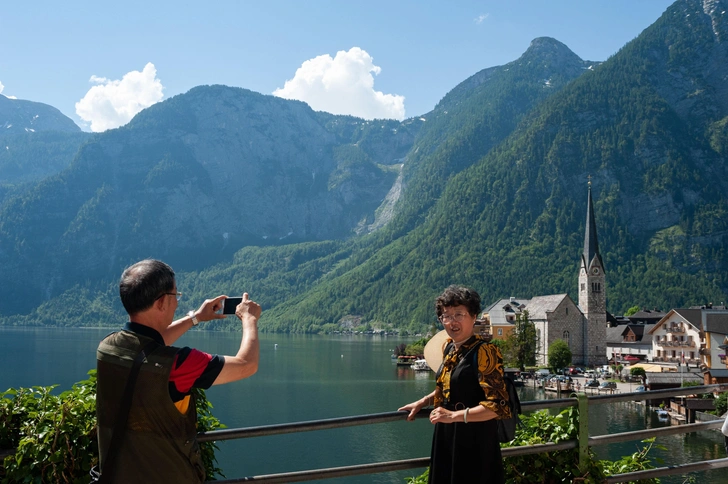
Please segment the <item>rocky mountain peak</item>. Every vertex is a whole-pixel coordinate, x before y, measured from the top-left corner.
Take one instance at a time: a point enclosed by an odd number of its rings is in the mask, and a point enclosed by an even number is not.
[[[560,71],[575,69],[582,70],[598,63],[595,62],[584,61],[564,44],[554,38],[548,37],[541,37],[533,39],[529,47],[520,58],[511,64],[521,64],[525,62],[541,66],[547,70]]]

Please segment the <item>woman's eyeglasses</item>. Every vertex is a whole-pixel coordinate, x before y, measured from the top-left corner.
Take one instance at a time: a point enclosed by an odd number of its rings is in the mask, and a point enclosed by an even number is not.
[[[455,313],[457,314],[449,315],[442,315],[438,318],[443,324],[447,323],[456,322],[462,322],[464,318],[469,315],[466,313]]]

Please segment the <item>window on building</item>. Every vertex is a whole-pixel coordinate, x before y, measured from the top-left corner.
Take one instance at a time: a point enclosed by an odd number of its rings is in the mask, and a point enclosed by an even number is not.
[[[592,285],[592,292],[601,292],[601,284],[597,282],[593,282]]]
[[[565,314],[568,315],[569,309],[567,306],[565,309]]]
[[[498,328],[497,332],[498,336],[502,336],[503,334],[503,330],[502,328]]]
[[[581,291],[584,291],[585,289],[585,283],[581,283]]]

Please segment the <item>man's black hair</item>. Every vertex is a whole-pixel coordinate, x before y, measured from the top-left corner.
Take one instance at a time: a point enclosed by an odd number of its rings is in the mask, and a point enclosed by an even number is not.
[[[148,309],[161,295],[172,292],[175,287],[175,274],[171,267],[162,261],[148,259],[136,263],[124,270],[119,284],[120,296],[123,306],[129,315],[133,315]]]
[[[442,315],[445,307],[453,307],[462,305],[466,307],[470,316],[477,316],[480,310],[480,297],[477,292],[469,288],[455,285],[450,285],[441,295],[436,298],[435,307],[438,318]]]

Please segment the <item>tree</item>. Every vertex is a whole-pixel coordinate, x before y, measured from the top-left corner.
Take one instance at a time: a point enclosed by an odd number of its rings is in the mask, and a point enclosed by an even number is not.
[[[567,342],[558,338],[555,342],[550,345],[548,352],[548,364],[551,369],[556,370],[563,368],[571,364],[572,358],[572,353],[568,346]]]
[[[640,307],[637,305],[630,307],[624,314],[625,317],[627,317],[631,316],[636,313],[640,311]]]
[[[646,373],[645,369],[641,367],[630,368],[630,375],[634,377],[643,377],[647,374]]]
[[[536,364],[537,333],[534,324],[528,319],[528,311],[524,311],[516,316],[514,331],[509,334],[505,341],[504,348],[504,360],[514,366],[518,367],[521,371],[525,371],[525,366],[532,366]]]

